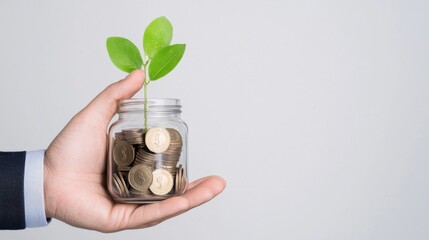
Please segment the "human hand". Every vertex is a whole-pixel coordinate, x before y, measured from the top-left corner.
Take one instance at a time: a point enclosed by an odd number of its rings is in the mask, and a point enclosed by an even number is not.
[[[189,184],[188,190],[181,196],[173,197],[163,201],[147,205],[127,204],[115,203],[108,194],[105,185],[105,180],[107,145],[107,128],[118,107],[118,100],[130,98],[142,87],[144,80],[144,73],[140,70],[136,70],[124,79],[109,86],[102,92],[87,106],[76,115],[72,119],[53,141],[48,148],[45,154],[44,186],[46,215],[61,220],[73,226],[105,232],[112,232],[127,229],[143,228],[153,226],[165,220],[187,211],[210,200],[225,189],[225,181],[216,175],[203,178]]]

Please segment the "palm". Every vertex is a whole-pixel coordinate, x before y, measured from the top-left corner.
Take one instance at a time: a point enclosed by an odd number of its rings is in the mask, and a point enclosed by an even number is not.
[[[106,140],[105,132],[98,129],[92,129],[81,121],[75,118],[69,124],[57,137],[51,144],[46,153],[46,159],[61,159],[61,161],[49,161],[47,164],[50,170],[50,192],[55,193],[55,200],[64,207],[55,206],[53,215],[61,220],[67,220],[71,224],[79,227],[94,228],[112,228],[108,225],[117,226],[121,224],[111,222],[109,214],[115,205],[110,199],[103,185],[105,164]],[[73,212],[69,212],[72,208]]]
[[[166,219],[188,210],[209,200],[222,191],[224,187],[224,181],[218,177],[208,177],[190,184],[190,189],[183,196],[171,198],[161,202],[149,205],[123,204],[118,204],[112,201],[106,190],[105,183],[106,144],[107,140],[106,133],[107,126],[115,111],[116,98],[110,99],[102,99],[103,103],[97,100],[103,97],[103,92],[89,105],[83,111],[76,115],[51,144],[46,152],[45,161],[45,194],[47,210],[47,215],[66,222],[74,226],[107,232],[116,231],[128,228],[140,228],[154,225]],[[108,109],[100,111],[99,104],[106,104]],[[104,92],[115,94],[107,88]]]

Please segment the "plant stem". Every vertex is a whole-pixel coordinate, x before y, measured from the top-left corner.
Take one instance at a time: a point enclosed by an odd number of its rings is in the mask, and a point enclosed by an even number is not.
[[[147,119],[147,85],[148,83],[146,78],[148,77],[147,72],[146,74],[147,66],[147,62],[143,65],[144,67],[145,78],[144,83],[144,132],[147,132],[148,128]]]

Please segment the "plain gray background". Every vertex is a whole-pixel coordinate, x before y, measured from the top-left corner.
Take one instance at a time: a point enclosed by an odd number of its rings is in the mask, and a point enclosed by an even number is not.
[[[172,43],[188,43],[184,59],[171,74],[149,86],[149,97],[169,97],[182,99],[184,119],[190,127],[190,168],[191,180],[215,173],[227,179],[228,185],[224,193],[210,203],[152,228],[107,234],[75,228],[56,220],[44,228],[0,232],[2,239],[189,239],[429,239],[429,146],[429,1],[411,1],[192,1],[8,1],[0,0],[0,110],[1,150],[29,150],[46,148],[71,117],[109,84],[124,77],[124,73],[114,67],[107,55],[104,42],[108,36],[124,36],[135,42],[139,47],[144,29],[151,20],[164,14],[173,24],[175,31]]]

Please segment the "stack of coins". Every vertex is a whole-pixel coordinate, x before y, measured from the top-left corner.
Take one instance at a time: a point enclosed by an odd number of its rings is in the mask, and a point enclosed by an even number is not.
[[[184,170],[184,169],[181,164],[177,169],[177,172],[175,180],[175,189],[176,193],[181,194],[183,191],[185,187]]]
[[[122,132],[118,132],[116,133],[115,134],[115,139],[118,140],[126,140],[125,134]]]
[[[114,166],[113,171],[118,171],[113,174],[113,185],[119,196],[124,198],[131,197],[141,198],[146,200],[157,199],[163,196],[173,195],[182,193],[185,187],[184,169],[181,165],[177,167],[180,158],[183,145],[182,138],[179,132],[172,128],[152,127],[145,133],[143,129],[126,129],[121,132],[115,133],[115,137],[113,151]]]
[[[135,159],[133,163],[133,167],[134,166],[142,164],[148,167],[149,169],[154,170],[155,168],[155,162],[158,160],[162,160],[160,159],[162,158],[153,156],[155,154],[150,153],[150,152],[148,149],[144,148],[137,148],[137,151]]]
[[[130,195],[126,182],[121,172],[119,172],[113,174],[113,181],[115,186],[119,191],[121,197],[129,197]]]
[[[127,129],[122,131],[127,141],[131,144],[135,145],[139,144],[143,144],[144,138],[144,130],[142,129]]]

